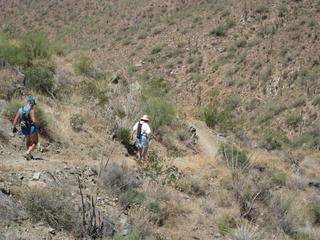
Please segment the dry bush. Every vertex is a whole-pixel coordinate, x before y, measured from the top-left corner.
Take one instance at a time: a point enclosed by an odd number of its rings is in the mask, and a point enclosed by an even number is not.
[[[141,183],[142,182],[138,179],[138,175],[136,171],[130,168],[129,169],[125,162],[121,165],[119,165],[115,163],[111,163],[107,168],[102,169],[101,177],[101,181],[102,187],[109,191],[113,192],[112,193],[117,195],[130,189],[133,189],[138,187]]]
[[[258,201],[265,201],[269,196],[270,186],[269,182],[265,182],[265,178],[259,178],[259,175],[254,173],[244,175],[239,171],[233,172],[232,181],[232,189],[234,196],[238,203],[240,208],[240,216],[250,221],[254,221],[258,218],[259,214],[257,210],[258,206]]]
[[[76,211],[72,203],[68,197],[66,192],[60,188],[54,187],[53,188],[41,189],[37,188],[25,190],[22,200],[22,204],[25,209],[29,214],[33,220],[37,222],[42,221],[47,222],[49,225],[58,230],[65,230],[76,233],[80,231],[78,228],[80,216]]]
[[[315,227],[310,224],[305,224],[307,225],[298,229],[298,239],[316,240],[320,239],[320,229],[317,227]]]
[[[306,177],[296,173],[295,174],[291,174],[286,180],[286,186],[290,189],[294,190],[298,190],[305,191],[308,184],[308,179]]]
[[[273,194],[272,198],[271,198],[269,206],[272,211],[273,211],[273,215],[274,219],[279,227],[283,230],[283,232],[293,237],[296,233],[301,219],[300,218],[301,212],[297,212],[293,210],[292,211],[292,206],[293,198],[289,196],[282,194]]]
[[[22,205],[33,221],[38,222],[42,221],[45,222],[55,229],[68,231],[78,238],[83,237],[87,237],[91,239],[110,236],[114,231],[113,223],[100,211],[96,209],[93,199],[84,199],[80,188],[81,198],[72,196],[70,192],[67,192],[68,188],[64,187],[50,187],[45,189],[41,188],[26,189],[22,196]]]
[[[148,236],[149,236],[153,233],[154,229],[154,225],[150,222],[150,220],[152,217],[152,213],[144,208],[142,207],[137,206],[132,208],[131,208],[128,213],[129,225],[137,227],[140,231],[140,235],[141,239],[143,239]]]
[[[0,226],[4,226],[15,220],[19,217],[20,213],[20,211],[14,200],[10,196],[6,195],[0,191]]]
[[[260,232],[258,227],[256,226],[249,225],[248,223],[243,223],[239,225],[238,225],[234,232],[234,240],[263,240],[264,238],[263,234]]]
[[[207,194],[209,187],[206,181],[198,176],[186,176],[180,178],[175,182],[175,186],[178,190],[187,194],[198,196],[204,196]]]

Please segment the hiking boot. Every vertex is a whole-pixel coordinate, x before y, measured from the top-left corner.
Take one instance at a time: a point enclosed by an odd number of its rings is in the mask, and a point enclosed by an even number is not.
[[[34,158],[33,157],[31,153],[25,152],[27,153],[23,154],[23,156],[26,160],[30,160]]]

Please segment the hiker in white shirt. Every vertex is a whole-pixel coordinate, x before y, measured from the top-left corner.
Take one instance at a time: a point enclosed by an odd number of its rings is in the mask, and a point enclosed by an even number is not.
[[[149,117],[146,115],[145,115],[134,125],[133,130],[131,137],[131,141],[132,140],[134,139],[134,135],[136,135],[136,139],[135,143],[139,151],[139,159],[146,159],[148,150],[149,140],[149,139],[152,134],[151,129],[148,123],[149,121]]]

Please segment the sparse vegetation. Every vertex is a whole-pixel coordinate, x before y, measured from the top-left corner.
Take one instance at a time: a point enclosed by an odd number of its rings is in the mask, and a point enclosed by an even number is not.
[[[77,73],[85,75],[90,75],[90,73],[92,66],[93,61],[89,56],[81,55],[79,58],[78,62],[75,65],[75,69]]]
[[[230,168],[234,169],[235,168],[239,168],[244,170],[250,167],[251,165],[251,163],[245,152],[240,150],[235,146],[232,144],[221,144],[219,148],[219,153]]]
[[[215,35],[218,36],[225,36],[228,30],[233,27],[235,26],[235,21],[231,19],[229,19],[223,24],[221,24],[216,27],[213,29],[212,29],[210,33]]]
[[[81,131],[83,127],[83,125],[85,122],[84,118],[81,114],[77,113],[79,114],[73,114],[70,118],[70,126],[71,126],[73,130],[77,131]]]
[[[14,231],[23,238],[48,238],[48,227],[54,228],[57,238],[133,240],[144,239],[203,239],[264,240],[268,239],[299,240],[320,240],[319,199],[316,186],[318,180],[318,151],[320,147],[319,108],[320,104],[319,91],[320,61],[316,51],[319,44],[319,1],[236,1],[230,0],[176,1],[119,0],[115,1],[78,1],[73,5],[68,1],[41,1],[40,5],[32,1],[12,1],[8,4],[1,4],[0,62],[0,107],[5,117],[0,129],[0,190],[30,209],[22,217],[0,229],[0,238],[20,238],[9,233]],[[56,133],[41,139],[34,156],[54,161],[23,161],[20,155],[24,148],[19,135],[9,138],[10,122],[19,107],[26,103],[14,100],[34,96],[46,112],[42,112],[37,108],[37,116],[47,124],[49,116],[53,116],[52,126]],[[132,124],[143,114],[150,114],[150,125],[156,137],[150,145],[148,158],[140,161],[135,158],[136,148],[129,140]],[[83,209],[86,223],[96,224],[89,215],[113,214],[116,234],[107,238],[83,227]],[[212,139],[226,143],[220,147],[218,161],[211,161],[217,147]],[[49,39],[61,39],[72,47],[67,53],[64,44]],[[27,193],[22,200],[16,188],[24,188]],[[34,173],[41,170],[40,180],[31,180]],[[27,30],[40,29],[46,33],[23,33]],[[74,176],[81,176],[81,183],[75,188]],[[81,190],[86,204],[84,208],[81,203]],[[92,211],[96,203],[102,212]],[[119,162],[127,158],[129,166]],[[205,121],[211,130],[202,124],[201,119]]]
[[[31,89],[33,89],[42,93],[51,93],[54,87],[53,74],[50,70],[45,67],[39,66],[34,66],[27,68],[24,72],[26,76],[26,86]]]

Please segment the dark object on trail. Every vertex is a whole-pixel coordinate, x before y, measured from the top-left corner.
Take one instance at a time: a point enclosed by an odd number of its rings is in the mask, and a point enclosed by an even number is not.
[[[320,182],[309,182],[308,186],[309,184],[309,186],[313,186],[317,188],[320,188]]]
[[[117,84],[119,82],[120,78],[118,75],[115,74],[111,76],[109,80],[111,83]]]

